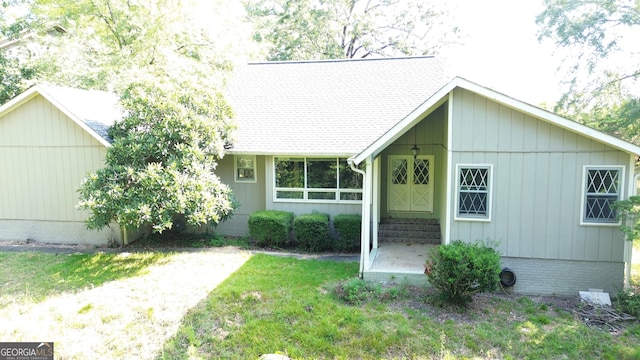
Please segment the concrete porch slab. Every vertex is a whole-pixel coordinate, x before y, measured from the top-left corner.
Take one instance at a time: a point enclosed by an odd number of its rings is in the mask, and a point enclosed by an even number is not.
[[[401,283],[405,282],[414,285],[428,285],[427,277],[424,274],[424,267],[429,249],[438,245],[411,243],[382,243],[374,253],[375,257],[373,261],[371,269],[363,271],[363,276],[364,280],[375,282],[390,282]]]

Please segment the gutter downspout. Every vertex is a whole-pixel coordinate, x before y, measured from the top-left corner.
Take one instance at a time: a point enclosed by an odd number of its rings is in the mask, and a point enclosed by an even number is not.
[[[369,226],[363,221],[361,225],[361,249],[359,265],[359,275],[362,276],[364,269],[365,254],[363,253],[367,250],[368,246],[364,246],[365,241],[363,237],[365,233],[364,226]],[[346,160],[353,171],[362,175],[363,179],[363,187],[365,186],[366,178],[366,171],[357,168],[353,159],[354,158],[350,158]],[[367,197],[363,195],[363,204],[362,209],[363,214],[367,205],[365,200]],[[367,189],[363,189],[364,192]]]
[[[626,271],[625,278],[624,289],[629,289],[630,285],[631,273],[632,261],[633,247],[633,243],[634,239],[627,239],[625,236],[625,251]],[[633,178],[633,184],[631,192],[633,196],[637,196],[638,189],[637,185],[640,178],[640,173],[636,173]]]

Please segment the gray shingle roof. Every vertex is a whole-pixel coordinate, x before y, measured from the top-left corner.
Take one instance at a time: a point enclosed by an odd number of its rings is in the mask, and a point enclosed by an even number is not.
[[[348,155],[357,154],[377,139],[432,95],[446,83],[441,63],[433,57],[409,57],[373,59],[322,61],[255,63],[239,67],[230,81],[227,98],[233,108],[238,126],[233,152],[242,153],[296,155]]]
[[[112,142],[107,133],[110,126],[117,120],[122,118],[122,111],[118,105],[118,99],[117,95],[108,92],[91,90],[84,90],[72,88],[49,85],[37,85],[41,93],[45,93],[50,100],[56,103],[55,105],[81,121],[99,136],[108,142]]]

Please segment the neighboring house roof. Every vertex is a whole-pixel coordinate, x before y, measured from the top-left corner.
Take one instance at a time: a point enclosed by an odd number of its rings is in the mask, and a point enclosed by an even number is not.
[[[591,128],[538,107],[513,98],[460,77],[456,77],[424,101],[421,105],[408,114],[391,129],[382,136],[370,144],[361,152],[352,158],[357,165],[371,155],[376,156],[385,148],[423,119],[424,115],[442,103],[455,88],[462,88],[474,92],[503,105],[517,110],[562,128],[601,142],[613,147],[631,154],[640,155],[640,146],[633,144]]]
[[[1,117],[39,94],[54,105],[81,127],[94,137],[99,142],[106,146],[110,146],[111,141],[107,133],[109,128],[114,122],[122,117],[122,111],[118,105],[118,97],[114,94],[101,91],[85,90],[49,85],[36,85],[6,103],[0,107],[0,117]]]
[[[351,60],[340,60],[252,63],[238,68],[231,79],[227,98],[234,111],[238,129],[234,145],[230,152],[252,154],[352,156],[362,151],[410,113],[446,83],[443,69],[439,60],[433,57],[406,57]]]

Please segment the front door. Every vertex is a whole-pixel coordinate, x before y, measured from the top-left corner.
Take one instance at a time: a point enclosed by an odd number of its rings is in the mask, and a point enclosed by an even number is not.
[[[388,158],[388,203],[389,211],[428,212],[433,212],[433,203],[434,155],[421,155],[415,158],[408,155],[390,155]]]

